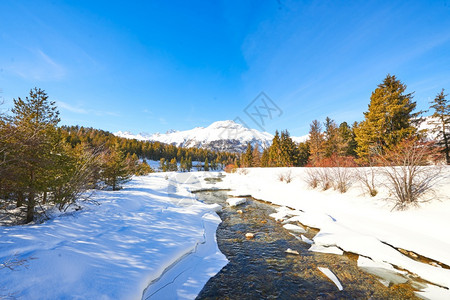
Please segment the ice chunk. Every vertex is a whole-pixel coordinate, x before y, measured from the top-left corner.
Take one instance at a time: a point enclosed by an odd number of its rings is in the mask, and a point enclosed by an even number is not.
[[[229,198],[225,201],[231,206],[237,206],[245,203],[246,202],[246,198]]]
[[[334,246],[331,246],[327,247],[315,244],[313,244],[309,249],[309,251],[312,251],[316,252],[333,254],[342,255],[343,253],[344,252],[340,249]]]
[[[334,273],[333,273],[327,268],[322,267],[318,267],[318,269],[332,281],[337,287],[341,292],[343,289],[343,288],[340,282]]]
[[[315,243],[314,242],[305,236],[303,235],[301,235],[301,240],[306,243],[311,244]]]
[[[287,224],[283,225],[284,228],[288,230],[300,233],[306,233],[306,230],[301,226],[296,225],[292,224]]]

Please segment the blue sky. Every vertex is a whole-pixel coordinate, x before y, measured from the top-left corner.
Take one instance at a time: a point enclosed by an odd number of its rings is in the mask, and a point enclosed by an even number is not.
[[[185,130],[198,126],[206,126],[215,121],[239,118],[250,127],[259,128],[243,111],[263,90],[281,110],[282,114],[266,120],[263,129],[272,133],[277,129],[287,129],[296,136],[307,134],[312,119],[324,120],[327,115],[339,122],[361,121],[372,92],[388,73],[394,74],[408,86],[408,91],[414,91],[419,109],[426,109],[430,100],[443,88],[450,90],[450,1],[248,1],[103,1],[25,1],[1,0],[0,5],[0,94],[4,101],[3,109],[11,108],[12,98],[25,97],[32,87],[41,87],[58,104],[63,124],[89,126],[114,132],[120,130],[139,132],[164,132],[169,129]]]

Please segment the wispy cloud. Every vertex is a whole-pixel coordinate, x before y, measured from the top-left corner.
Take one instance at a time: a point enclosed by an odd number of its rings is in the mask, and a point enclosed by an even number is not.
[[[68,103],[61,101],[57,101],[57,106],[62,109],[73,113],[88,115],[103,116],[111,116],[118,117],[121,115],[117,113],[109,111],[103,111],[91,109],[87,109],[82,107],[76,106],[74,106]]]
[[[159,120],[162,125],[167,125],[168,123],[166,119],[162,117],[160,117]]]
[[[41,81],[50,80],[60,80],[64,78],[67,73],[65,67],[40,49],[28,49],[30,55],[22,60],[16,61],[5,67],[5,70],[15,74],[27,80],[37,80]]]

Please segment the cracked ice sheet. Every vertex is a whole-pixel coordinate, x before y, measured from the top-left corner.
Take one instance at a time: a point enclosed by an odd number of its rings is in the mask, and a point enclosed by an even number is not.
[[[7,227],[0,227],[0,261],[4,261],[16,253],[19,259],[36,258],[28,261],[28,269],[22,267],[13,272],[5,268],[0,270],[0,297],[4,293],[11,293],[17,298],[28,299],[140,299],[150,282],[160,277],[164,270],[192,250],[207,237],[206,247],[200,247],[202,251],[197,254],[199,264],[183,283],[178,280],[180,295],[186,298],[194,298],[209,278],[216,273],[227,263],[226,259],[217,248],[215,241],[211,237],[220,221],[217,215],[207,206],[193,199],[190,194],[183,192],[183,187],[169,188],[169,182],[174,183],[164,178],[168,174],[157,173],[142,177],[134,177],[123,190],[114,192],[100,191],[92,198],[101,205],[86,204],[83,210],[51,220],[42,224]]]

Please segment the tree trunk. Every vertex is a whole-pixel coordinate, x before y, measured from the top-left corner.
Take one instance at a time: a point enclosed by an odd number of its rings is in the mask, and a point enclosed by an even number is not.
[[[42,204],[46,204],[47,200],[47,191],[45,191],[43,195],[43,197]]]
[[[24,195],[22,191],[21,191],[17,193],[17,196],[16,207],[21,207],[23,205],[24,199]]]
[[[35,195],[34,191],[33,191],[29,193],[27,206],[27,210],[26,223],[29,223],[33,221],[34,219],[35,200]]]
[[[34,172],[32,169],[30,172],[30,180],[31,182],[30,187],[30,191],[28,196],[27,209],[26,223],[29,223],[33,221],[34,219],[35,200],[35,191],[33,186],[34,186],[35,177]]]

